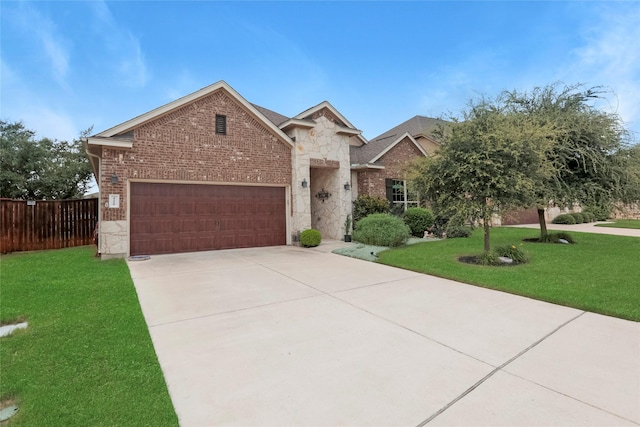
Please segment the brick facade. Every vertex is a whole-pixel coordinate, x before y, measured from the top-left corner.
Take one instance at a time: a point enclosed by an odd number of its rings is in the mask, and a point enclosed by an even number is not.
[[[393,147],[378,160],[374,165],[384,166],[386,169],[369,169],[358,171],[358,194],[374,196],[386,198],[385,178],[398,179],[404,179],[406,167],[414,159],[420,157],[425,157],[422,153],[409,138],[405,138]]]
[[[133,149],[114,149],[102,147],[102,180],[99,184],[101,190],[102,220],[107,221],[126,220],[126,180],[143,180],[185,182],[234,183],[291,185],[292,169],[292,149],[260,121],[256,119],[224,91],[219,90],[148,123],[143,124],[133,130]],[[227,135],[215,134],[215,114],[227,116]],[[120,194],[120,208],[104,208],[110,194]],[[118,177],[118,183],[112,184],[111,179],[112,173]]]

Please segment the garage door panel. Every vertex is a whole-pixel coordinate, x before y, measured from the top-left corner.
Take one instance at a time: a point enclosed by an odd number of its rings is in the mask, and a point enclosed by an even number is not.
[[[183,252],[246,247],[280,245],[286,244],[286,208],[284,188],[267,187],[220,186],[208,185],[186,184],[132,183],[130,219],[131,229],[131,255]]]

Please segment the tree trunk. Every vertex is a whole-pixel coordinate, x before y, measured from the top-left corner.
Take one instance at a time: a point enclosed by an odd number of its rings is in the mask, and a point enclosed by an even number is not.
[[[489,253],[490,251],[490,221],[485,218],[484,220],[483,218],[484,232],[484,249],[485,253]]]
[[[547,235],[547,230],[544,209],[537,208],[539,209],[537,209],[540,228],[540,241],[544,241],[546,239]]]

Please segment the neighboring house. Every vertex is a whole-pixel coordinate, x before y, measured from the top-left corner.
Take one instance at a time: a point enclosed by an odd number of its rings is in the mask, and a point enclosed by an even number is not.
[[[221,81],[85,139],[86,149],[100,189],[100,251],[103,257],[110,257],[291,244],[296,241],[300,231],[309,228],[317,228],[325,239],[341,239],[345,216],[351,213],[352,201],[358,194],[386,195],[385,178],[403,179],[402,167],[410,159],[428,152],[417,140],[426,137],[405,131],[398,136],[368,143],[359,130],[329,103],[325,101],[291,118],[250,103],[226,83]]]
[[[447,123],[441,120],[420,116],[416,116],[409,120],[370,140],[366,145],[351,147],[352,179],[357,182],[357,195],[364,194],[386,198],[394,205],[399,205],[405,209],[411,206],[417,206],[419,202],[418,195],[411,193],[407,187],[405,170],[408,164],[415,158],[433,155],[439,146],[438,142],[431,134],[438,126]]]

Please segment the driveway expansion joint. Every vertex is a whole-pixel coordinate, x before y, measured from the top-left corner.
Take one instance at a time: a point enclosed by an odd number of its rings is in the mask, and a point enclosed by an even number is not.
[[[279,301],[247,307],[222,312],[218,312],[200,316],[196,316],[182,319],[159,323],[147,326],[150,328],[152,328],[164,326],[172,324],[177,324],[185,322],[213,317],[256,309],[288,303],[323,296],[319,294],[320,295],[315,295],[307,296],[285,300]]]
[[[416,427],[423,427],[429,423],[472,392],[484,383],[498,372],[504,372],[509,375],[512,375],[504,370],[507,366],[531,350],[569,324],[573,322],[588,312],[582,311],[577,315],[561,324],[553,330],[505,362],[501,365],[497,367],[488,374],[466,390],[435,413],[428,418],[417,425]]]

